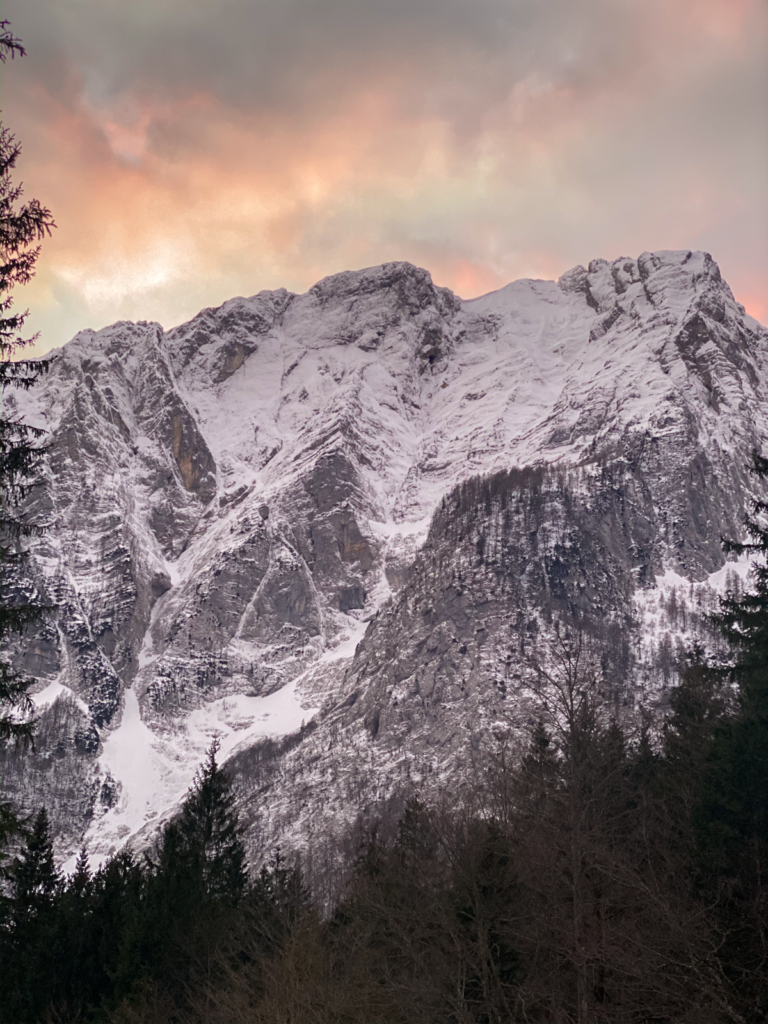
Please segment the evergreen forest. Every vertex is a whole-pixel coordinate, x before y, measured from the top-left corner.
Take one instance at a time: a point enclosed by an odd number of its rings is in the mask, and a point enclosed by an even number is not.
[[[472,796],[449,805],[410,798],[396,823],[383,819],[362,836],[355,855],[342,867],[332,900],[318,898],[299,860],[285,860],[277,849],[259,872],[249,876],[232,787],[213,744],[178,815],[166,824],[150,852],[123,850],[92,874],[84,851],[68,879],[57,872],[45,808],[26,824],[17,854],[5,861],[0,919],[0,1022],[112,1022],[122,1024],[501,1024],[505,1022],[625,1024],[760,1022],[768,1019],[768,570],[757,562],[751,591],[723,601],[717,622],[734,650],[730,667],[712,666],[696,651],[688,658],[660,733],[618,725],[593,676],[580,663],[581,635],[573,630],[564,638],[565,668],[557,677],[552,714],[532,727],[525,750],[502,743],[489,755]],[[760,504],[748,523],[752,548],[768,548]],[[756,470],[765,475],[768,464],[757,458]]]

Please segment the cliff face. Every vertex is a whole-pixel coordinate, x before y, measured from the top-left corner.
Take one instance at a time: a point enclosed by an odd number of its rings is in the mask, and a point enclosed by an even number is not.
[[[665,603],[673,579],[683,604],[707,602],[702,582],[722,567],[721,535],[737,535],[752,482],[745,471],[751,449],[764,447],[768,430],[768,332],[743,313],[710,257],[703,253],[663,252],[576,268],[557,282],[523,281],[465,303],[413,266],[398,263],[328,278],[300,297],[281,290],[232,300],[167,333],[154,323],[122,324],[80,335],[58,352],[41,385],[18,399],[19,414],[48,431],[52,453],[29,510],[47,530],[33,545],[28,576],[13,586],[37,588],[58,610],[15,653],[20,665],[39,680],[40,729],[36,754],[4,753],[3,794],[52,807],[64,857],[84,838],[100,857],[172,809],[215,733],[236,770],[254,845],[326,832],[416,776],[445,780],[466,770],[500,715],[525,724],[525,653],[561,614],[582,616],[604,645],[622,701],[657,701],[662,670],[640,624]],[[667,634],[675,639],[686,631],[667,621]],[[297,732],[281,744],[261,740]]]

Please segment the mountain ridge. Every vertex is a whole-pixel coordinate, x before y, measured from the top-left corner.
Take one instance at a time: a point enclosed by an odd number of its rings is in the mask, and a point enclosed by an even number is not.
[[[330,718],[382,745],[393,683],[379,682],[369,651],[386,662],[393,643],[433,679],[429,645],[450,618],[447,609],[419,648],[422,620],[402,612],[422,567],[440,545],[434,522],[443,501],[466,481],[540,463],[560,467],[569,483],[538,485],[538,499],[512,488],[506,497],[544,517],[537,530],[549,531],[567,497],[574,519],[558,527],[583,539],[565,545],[564,576],[597,591],[596,571],[624,581],[615,615],[627,618],[632,588],[648,589],[669,570],[700,581],[721,568],[720,535],[736,535],[752,486],[745,469],[750,449],[763,446],[768,432],[767,331],[743,312],[709,254],[668,251],[574,268],[556,282],[524,281],[464,302],[411,264],[398,263],[326,277],[302,296],[281,290],[230,300],[167,332],[152,323],[122,323],[80,334],[56,354],[45,382],[17,403],[19,414],[52,434],[50,465],[29,509],[49,530],[33,547],[31,579],[18,585],[35,586],[63,609],[18,651],[19,665],[39,679],[42,736],[38,755],[6,758],[9,787],[22,804],[50,803],[64,856],[86,835],[94,856],[104,856],[180,796],[213,733],[222,734],[225,754],[247,749],[263,735],[291,732],[316,708],[321,714],[307,742],[319,751]],[[472,511],[485,546],[498,535],[502,557],[541,566],[530,611],[540,618],[551,584],[547,545],[527,549],[500,511],[483,500]],[[130,788],[130,752],[111,757],[129,702],[132,726],[153,772],[144,793]],[[468,670],[477,721],[490,720],[499,692],[492,665]],[[372,756],[367,793],[387,789],[387,765]],[[477,592],[463,618],[475,628],[482,589],[491,586],[484,561]],[[603,531],[592,566],[577,568],[578,550]],[[295,827],[277,810],[267,831],[272,842]],[[282,709],[259,719],[261,708],[281,695]],[[345,716],[328,711],[360,690]],[[464,541],[439,555],[448,565]],[[62,779],[50,780],[57,756]],[[426,603],[444,607],[437,590]]]

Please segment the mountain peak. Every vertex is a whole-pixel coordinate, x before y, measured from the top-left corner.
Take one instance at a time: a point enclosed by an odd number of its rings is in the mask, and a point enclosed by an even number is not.
[[[749,451],[768,445],[768,332],[744,316],[708,253],[662,252],[575,267],[556,282],[523,280],[464,303],[410,263],[393,263],[329,276],[300,296],[281,289],[232,299],[165,333],[157,324],[123,323],[81,334],[61,350],[40,385],[17,397],[19,415],[49,430],[51,466],[32,501],[48,532],[32,542],[29,582],[61,609],[21,656],[47,696],[40,751],[25,762],[75,848],[86,835],[102,854],[183,792],[212,735],[222,736],[225,756],[242,747],[242,766],[262,736],[290,732],[318,710],[316,762],[325,772],[342,718],[351,750],[389,786],[397,763],[371,751],[374,733],[427,750],[426,722],[441,720],[435,743],[455,769],[466,717],[480,731],[493,718],[500,694],[495,653],[521,640],[514,631],[561,602],[630,623],[634,596],[668,568],[693,581],[721,567],[720,535],[738,535],[751,486],[745,467]],[[62,771],[47,771],[60,715],[69,723]],[[295,814],[270,789],[273,834]],[[142,752],[142,772],[134,771],[129,755],[135,740]],[[358,641],[376,615],[360,657],[352,661]],[[327,782],[336,807],[341,789]]]

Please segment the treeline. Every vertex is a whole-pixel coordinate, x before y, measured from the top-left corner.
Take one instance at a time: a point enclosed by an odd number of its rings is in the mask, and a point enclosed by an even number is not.
[[[197,1009],[198,990],[215,985],[229,965],[274,957],[309,899],[296,871],[287,870],[278,857],[252,881],[248,880],[245,852],[229,779],[217,762],[215,743],[196,777],[179,815],[165,826],[153,850],[140,857],[124,849],[93,874],[83,850],[72,875],[64,879],[56,869],[46,810],[36,815],[22,850],[5,871],[0,915],[0,1021],[15,1024],[34,1021],[181,1020],[206,1018],[202,1005]]]
[[[745,620],[757,606],[753,596],[725,608],[721,622],[727,633],[739,629],[737,680],[693,657],[676,689],[659,745],[618,725],[576,637],[539,689],[549,712],[535,725],[522,759],[501,739],[472,798],[460,808],[431,807],[412,799],[392,835],[382,826],[369,833],[336,906],[319,910],[298,866],[277,857],[250,881],[229,779],[211,750],[178,817],[166,825],[152,853],[140,857],[122,851],[92,876],[84,854],[67,881],[56,872],[45,812],[41,811],[7,874],[0,930],[0,1021],[226,1024],[483,1024],[487,1022],[752,1023],[768,1020],[768,693],[763,644],[768,645],[768,604],[758,612],[759,627],[746,634]]]

